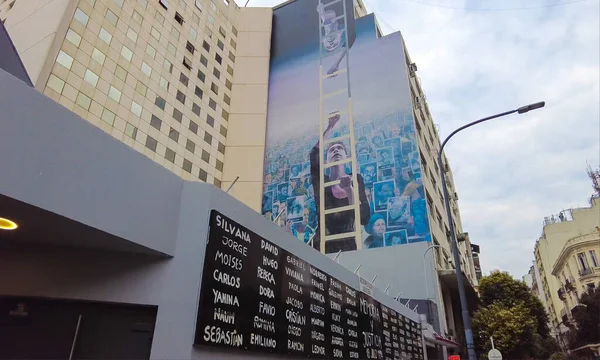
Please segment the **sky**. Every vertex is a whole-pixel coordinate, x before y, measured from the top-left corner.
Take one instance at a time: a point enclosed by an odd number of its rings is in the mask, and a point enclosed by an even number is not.
[[[419,77],[440,136],[445,137],[456,128],[471,121],[539,101],[546,101],[546,107],[523,115],[512,115],[471,128],[455,136],[445,148],[454,176],[464,230],[468,232],[472,242],[481,246],[481,263],[484,273],[497,269],[510,272],[515,278],[526,274],[532,262],[535,242],[542,232],[543,218],[571,207],[588,206],[593,187],[586,173],[587,163],[598,168],[600,160],[600,0],[364,0],[369,11],[375,13],[384,34],[402,31],[411,59],[417,64]],[[250,0],[248,6],[274,6],[281,0]],[[246,0],[237,0],[241,7]]]

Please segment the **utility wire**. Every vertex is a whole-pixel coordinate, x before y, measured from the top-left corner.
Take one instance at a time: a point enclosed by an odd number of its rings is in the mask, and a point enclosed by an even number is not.
[[[457,7],[435,4],[420,1],[416,0],[402,0],[404,1],[418,4],[433,7],[449,9],[455,10],[478,11],[512,11],[527,10],[567,5],[579,3],[588,1],[592,0],[577,0],[565,2],[533,6],[524,7],[506,8],[477,8],[461,7]]]

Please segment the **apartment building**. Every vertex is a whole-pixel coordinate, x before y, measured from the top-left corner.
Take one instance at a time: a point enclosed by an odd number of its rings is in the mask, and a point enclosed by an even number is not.
[[[567,331],[572,309],[578,305],[581,294],[592,288],[599,286],[600,274],[598,258],[600,254],[600,198],[596,196],[591,198],[591,206],[587,207],[568,209],[545,218],[542,235],[536,242],[534,253],[536,266],[539,270],[540,282],[540,294],[545,301],[554,333],[563,336]]]
[[[35,1],[11,0],[0,5],[0,15],[36,88],[91,123],[185,179],[208,182],[220,186],[223,180],[224,161],[231,116],[238,123],[248,109],[242,102],[251,101],[266,104],[266,92],[271,16],[271,9],[240,9],[234,1],[212,0],[65,0]],[[253,96],[246,94],[247,81],[254,81]],[[255,82],[257,76],[247,78],[251,72],[264,77]]]

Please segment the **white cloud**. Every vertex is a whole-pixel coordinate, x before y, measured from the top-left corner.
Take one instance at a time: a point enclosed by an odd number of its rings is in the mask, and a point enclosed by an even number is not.
[[[466,122],[541,100],[547,101],[546,108],[523,115],[516,115],[470,129],[460,134],[448,144],[447,151],[454,173],[463,224],[473,242],[481,245],[481,258],[484,271],[500,268],[518,276],[524,275],[531,264],[535,240],[541,234],[543,217],[575,205],[585,206],[592,189],[585,171],[586,161],[593,165],[600,165],[600,57],[600,3],[596,0],[584,1],[568,5],[509,11],[463,11],[423,5],[405,0],[365,0],[368,8],[375,11],[384,32],[402,31],[410,56],[418,65],[418,71],[433,116],[442,137]],[[517,8],[551,4],[544,0],[491,0],[487,1],[435,0],[417,0],[431,4],[455,7]],[[250,6],[272,6],[282,2],[277,0],[250,0]]]

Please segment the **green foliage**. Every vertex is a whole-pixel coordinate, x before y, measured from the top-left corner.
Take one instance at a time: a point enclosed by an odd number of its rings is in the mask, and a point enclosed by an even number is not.
[[[490,337],[493,336],[495,347],[501,351],[506,359],[547,359],[560,348],[554,339],[549,336],[548,317],[540,300],[530,292],[529,288],[522,282],[515,280],[509,273],[496,271],[481,279],[479,289],[482,306],[475,314],[473,320],[473,328],[477,351],[482,355],[487,353],[491,347]]]
[[[571,331],[568,341],[571,349],[583,346],[592,343],[597,343],[600,338],[600,290],[592,289],[591,291],[583,294],[580,300],[581,305],[577,307],[572,311],[573,319],[575,326]]]

